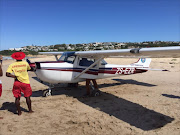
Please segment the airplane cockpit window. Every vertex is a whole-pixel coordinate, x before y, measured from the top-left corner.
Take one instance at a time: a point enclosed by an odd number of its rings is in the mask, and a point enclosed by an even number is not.
[[[79,65],[82,66],[89,66],[95,62],[95,59],[87,58],[80,58]],[[100,61],[101,66],[102,65],[106,65],[107,63],[104,59]],[[94,67],[97,66],[96,64]]]
[[[101,65],[106,65],[107,63],[104,59],[100,61]]]
[[[95,60],[94,59],[86,58],[80,58],[80,60],[79,65],[82,66],[89,66],[94,63]]]
[[[74,52],[64,52],[60,58],[59,61],[62,61],[70,63],[74,63],[74,61],[76,57],[74,54]]]
[[[67,58],[66,62],[70,63],[74,63],[75,57],[76,56],[71,56],[67,57]]]

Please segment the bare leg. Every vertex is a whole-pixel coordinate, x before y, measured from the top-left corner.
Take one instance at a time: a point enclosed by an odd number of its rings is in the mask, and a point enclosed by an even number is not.
[[[17,109],[18,115],[21,115],[22,113],[20,107],[20,97],[16,98],[15,99],[15,104]]]
[[[96,88],[94,89],[98,89],[98,87],[97,83],[95,79],[92,79],[94,87]]]
[[[86,94],[89,95],[90,95],[90,88],[89,83],[90,85],[90,79],[86,79]]]
[[[24,97],[26,98],[26,102],[29,110],[29,113],[32,113],[33,112],[31,106],[31,101],[30,97]]]

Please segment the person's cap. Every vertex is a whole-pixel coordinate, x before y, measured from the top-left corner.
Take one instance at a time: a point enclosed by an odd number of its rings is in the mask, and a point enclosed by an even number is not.
[[[25,58],[25,53],[21,52],[16,52],[14,53],[10,56],[14,59],[19,60],[23,60],[21,59]]]

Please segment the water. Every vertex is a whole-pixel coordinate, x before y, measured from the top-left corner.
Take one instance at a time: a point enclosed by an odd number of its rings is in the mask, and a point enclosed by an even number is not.
[[[3,60],[9,60],[13,58],[9,56],[3,56]]]

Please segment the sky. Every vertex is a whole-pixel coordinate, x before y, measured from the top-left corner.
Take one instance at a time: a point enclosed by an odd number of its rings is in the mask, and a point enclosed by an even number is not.
[[[0,50],[6,50],[10,48],[17,48],[32,45],[42,46],[47,45],[64,44],[72,44],[98,42],[127,42],[160,41],[180,41],[180,0],[0,0]]]

